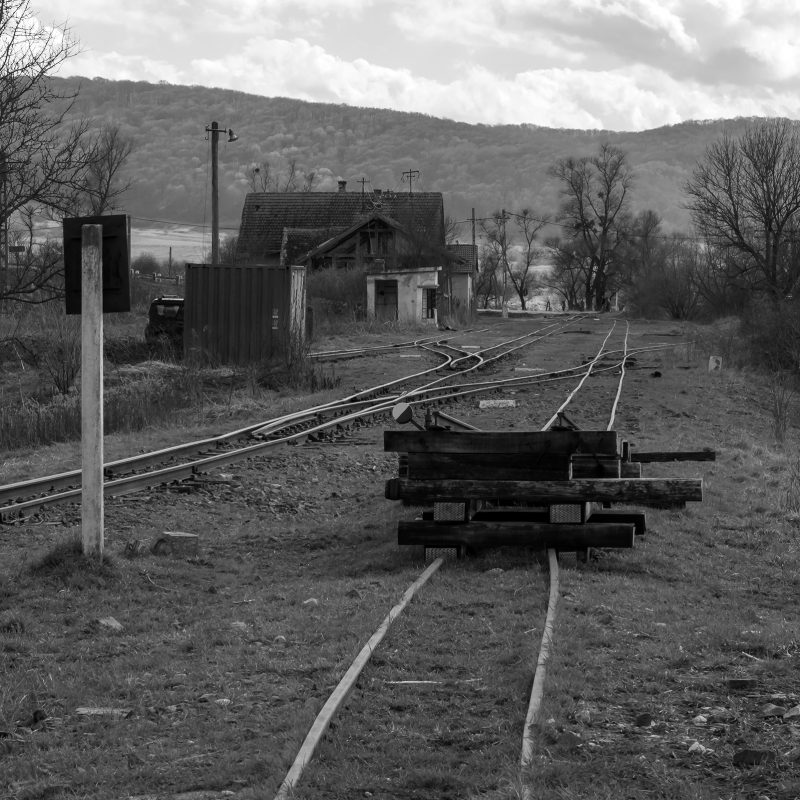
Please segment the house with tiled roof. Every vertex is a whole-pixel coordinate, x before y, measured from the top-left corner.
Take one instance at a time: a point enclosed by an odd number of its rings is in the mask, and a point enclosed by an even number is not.
[[[237,247],[236,263],[275,266],[304,265],[310,270],[323,268],[364,269],[366,276],[367,312],[380,319],[437,322],[437,307],[443,288],[439,276],[449,274],[449,266],[462,263],[461,256],[448,249],[446,244],[442,193],[347,192],[345,181],[340,181],[338,192],[254,193],[246,195]],[[464,296],[463,302],[471,303],[471,296]]]

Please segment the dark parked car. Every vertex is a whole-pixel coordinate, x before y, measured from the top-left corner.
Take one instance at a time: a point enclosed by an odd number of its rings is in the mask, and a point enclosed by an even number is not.
[[[168,345],[176,349],[182,349],[183,341],[184,313],[184,297],[162,296],[153,300],[150,305],[148,323],[145,329],[145,339],[147,344],[153,346]]]

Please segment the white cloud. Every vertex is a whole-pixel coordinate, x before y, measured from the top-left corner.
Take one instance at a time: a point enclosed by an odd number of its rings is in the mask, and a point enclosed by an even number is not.
[[[221,86],[264,95],[282,95],[311,100],[393,108],[482,123],[533,123],[560,127],[638,129],[690,118],[760,114],[800,115],[800,98],[791,83],[800,75],[800,5],[793,0],[492,0],[265,0],[136,0],[40,0],[41,20],[70,20],[85,52],[66,63],[64,74]]]

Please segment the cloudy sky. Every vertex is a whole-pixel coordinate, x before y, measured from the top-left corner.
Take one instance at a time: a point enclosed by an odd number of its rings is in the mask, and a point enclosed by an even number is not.
[[[230,88],[256,94],[413,111],[474,123],[528,123],[556,127],[640,130],[690,119],[776,115],[800,118],[800,4],[795,0],[31,0],[31,7],[44,24],[66,23],[83,49],[60,73]]]

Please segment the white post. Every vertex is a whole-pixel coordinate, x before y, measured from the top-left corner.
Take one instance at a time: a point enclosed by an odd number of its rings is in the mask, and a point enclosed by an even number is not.
[[[103,327],[102,304],[102,225],[83,225],[82,229],[81,302],[81,325],[82,339],[81,362],[82,446],[82,538],[84,555],[103,556],[104,520],[103,470]]]

